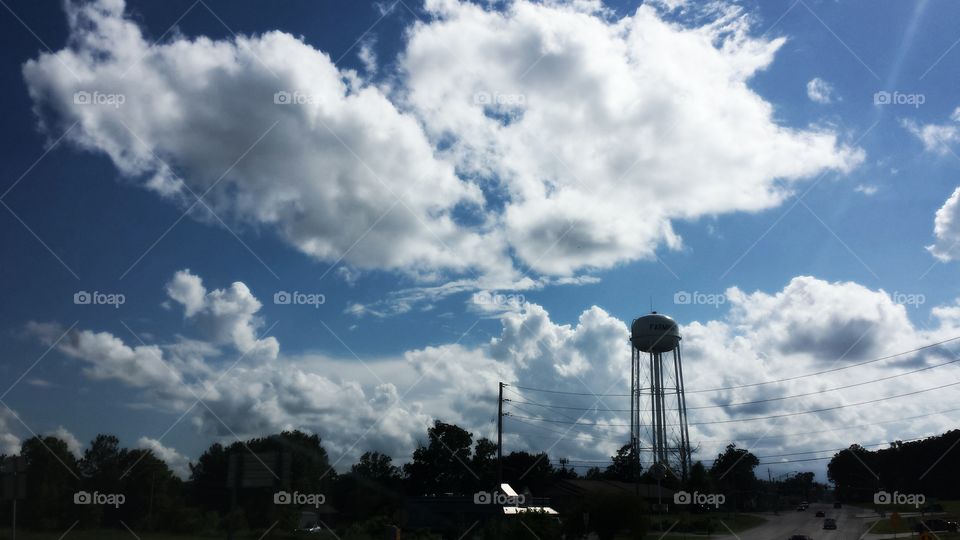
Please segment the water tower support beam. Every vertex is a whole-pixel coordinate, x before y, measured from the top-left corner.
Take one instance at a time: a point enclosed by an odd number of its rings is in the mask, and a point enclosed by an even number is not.
[[[637,366],[635,349],[631,346],[631,383],[630,406],[631,437],[630,442],[632,448],[636,451],[637,430],[638,426],[635,420],[635,405],[637,394]]]
[[[686,417],[685,396],[682,377],[682,372],[680,350],[679,345],[674,351],[674,367],[676,378],[676,386],[679,425],[680,445],[678,452],[680,458],[681,478],[684,483],[686,482],[689,463],[689,436],[686,428],[687,424]]]
[[[651,421],[651,433],[652,441],[651,454],[652,452],[651,461],[652,463],[657,461],[658,434],[657,429],[658,423],[656,413],[657,409],[656,398],[656,384],[654,362],[654,354],[649,352],[649,358],[651,403],[651,409],[650,413]]]

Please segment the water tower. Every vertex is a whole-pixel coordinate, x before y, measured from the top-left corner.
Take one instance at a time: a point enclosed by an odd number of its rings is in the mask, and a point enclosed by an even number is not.
[[[653,312],[633,321],[631,328],[631,440],[636,456],[649,455],[651,464],[659,463],[679,474],[680,478],[685,481],[690,467],[690,445],[684,389],[679,327],[674,320],[664,315]],[[641,441],[647,435],[650,446],[642,446]]]

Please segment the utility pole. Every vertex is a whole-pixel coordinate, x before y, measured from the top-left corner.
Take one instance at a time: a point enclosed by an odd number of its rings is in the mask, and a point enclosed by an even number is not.
[[[503,483],[502,466],[502,455],[503,407],[503,391],[505,384],[501,382],[499,384],[498,411],[497,433],[497,489]]]

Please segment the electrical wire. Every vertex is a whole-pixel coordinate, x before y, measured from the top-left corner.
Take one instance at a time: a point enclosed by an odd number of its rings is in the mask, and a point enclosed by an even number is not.
[[[687,423],[691,426],[725,424],[779,418],[824,412],[880,402],[910,396],[954,386],[960,385],[960,380],[956,382],[882,398],[818,409],[773,415],[725,420]],[[554,423],[570,423],[578,425],[595,426],[624,427],[628,427],[630,424],[600,423],[587,423],[564,421],[559,420],[520,416],[519,418]],[[678,424],[668,424],[675,427]]]
[[[560,413],[568,421],[546,418],[517,405],[527,405],[551,409],[587,412],[629,412],[629,409],[618,409],[603,407],[577,407],[547,404],[529,400],[522,394],[512,389],[525,390],[550,394],[601,397],[630,397],[630,394],[614,394],[586,392],[571,392],[514,385],[503,385],[511,392],[524,400],[503,399],[513,407],[532,416],[523,416],[508,412],[503,413],[505,418],[566,438],[577,427],[595,428],[610,427],[628,427],[630,424],[594,422],[580,422],[585,414],[576,419]],[[776,384],[840,371],[891,359],[960,340],[958,336],[906,351],[849,365],[776,380],[700,390],[687,390],[688,394],[716,392]],[[707,406],[688,406],[688,410],[723,408],[771,402],[827,393],[889,380],[960,362],[960,356],[952,360],[884,377],[805,393],[750,401]],[[755,417],[688,423],[692,426],[725,424],[787,417],[824,412],[886,401],[960,385],[958,381],[938,386],[860,402],[804,411]],[[833,429],[765,436],[760,438],[776,439],[834,431],[855,429],[888,423],[893,423],[960,410],[956,407],[926,414]],[[827,452],[836,453],[847,449],[840,448],[757,456],[759,460],[798,456]],[[778,465],[832,459],[833,456],[760,462],[759,465]],[[564,431],[554,430],[524,420],[571,425],[570,429]],[[589,435],[593,441],[604,441],[618,444],[623,441],[597,436],[577,429],[574,436]],[[609,461],[565,460],[567,462],[609,464]],[[859,446],[866,448],[891,444],[885,442]],[[726,442],[725,438],[700,442]],[[752,437],[738,436],[731,440],[744,440]],[[911,442],[922,438],[914,438],[902,442]],[[580,465],[573,465],[569,468],[584,467]]]
[[[891,419],[863,424],[847,426],[826,430],[823,429],[819,430],[776,435],[758,435],[754,434],[748,435],[737,435],[728,439],[718,439],[700,440],[699,443],[720,442],[727,442],[740,440],[761,439],[775,439],[838,431],[845,431],[893,423],[897,423],[920,418],[924,418],[934,415],[960,411],[960,407],[953,407],[955,408],[946,409],[913,416]]]
[[[767,381],[707,389],[693,390],[685,390],[686,394],[717,392],[781,383],[835,372],[883,361],[936,347],[955,341],[960,340],[960,335],[909,350],[861,362],[820,371],[771,381]],[[515,388],[537,392],[556,394],[602,397],[630,397],[630,394],[613,394],[586,392],[587,393],[561,391],[514,385],[507,385]]]
[[[758,459],[767,459],[821,453],[826,452],[835,453],[847,450],[849,448],[840,448],[836,449],[827,449],[798,452],[779,454],[755,456]],[[567,462],[578,463],[604,464],[609,465],[613,464],[613,460],[588,460],[560,458],[550,458],[550,461],[559,462],[565,459]],[[864,448],[868,448],[882,446],[891,444],[890,440],[885,442],[858,445]],[[913,442],[923,440],[936,435],[926,435],[924,436],[901,440],[898,442]],[[815,458],[818,459],[832,458],[834,456],[827,456],[824,458]]]
[[[739,440],[745,440],[753,438],[772,439],[777,439],[836,431],[846,431],[879,425],[908,421],[919,418],[925,418],[933,415],[959,411],[960,407],[955,408],[933,411],[920,415],[887,420],[864,424],[840,427],[829,430],[822,430],[776,435],[752,436],[739,436],[728,439],[703,440],[698,442],[716,442],[727,443]],[[566,438],[571,433],[552,429],[519,419],[515,416],[506,416],[513,421],[550,433]],[[799,455],[823,452],[839,452],[846,448],[801,452],[771,456],[763,456],[764,458],[781,457],[788,457],[792,455]],[[589,434],[593,441],[621,444],[623,440],[600,437]],[[890,442],[859,445],[865,447],[881,446]],[[904,440],[900,442],[909,442],[926,438],[933,435]],[[576,431],[576,435],[589,435],[584,431]],[[723,450],[723,446],[712,447],[712,450]],[[609,461],[596,461],[600,463],[609,463]],[[754,449],[763,447],[751,445]],[[541,437],[546,437],[546,435],[531,435]],[[700,450],[705,453],[711,453],[704,450]]]
[[[686,410],[700,410],[759,404],[811,396],[852,388],[889,380],[953,364],[960,362],[960,357],[932,366],[927,366],[913,370],[875,379],[803,393],[755,400],[714,405],[694,406],[688,406]],[[630,412],[630,409],[617,409],[593,407],[588,408],[553,405],[530,401],[517,401],[509,399],[503,401],[527,404],[547,408],[581,411],[612,412]],[[673,407],[667,410],[678,410]]]

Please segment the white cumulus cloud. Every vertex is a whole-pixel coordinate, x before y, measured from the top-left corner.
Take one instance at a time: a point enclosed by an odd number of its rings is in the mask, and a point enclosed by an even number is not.
[[[353,265],[418,272],[422,269],[482,267],[495,257],[483,257],[497,242],[458,227],[451,216],[455,206],[481,203],[477,187],[456,177],[453,166],[437,159],[416,118],[399,110],[382,91],[361,81],[356,73],[338,70],[329,57],[295,37],[279,31],[229,40],[189,39],[179,36],[158,45],[145,38],[137,24],[125,17],[123,1],[71,2],[65,2],[70,28],[70,47],[27,61],[22,70],[44,126],[51,134],[78,121],[68,139],[83,148],[107,154],[123,174],[140,180],[145,187],[189,207],[202,194],[204,203],[194,207],[197,218],[214,220],[205,207],[229,222],[269,227],[306,254],[332,261],[342,257]]]
[[[556,322],[542,306],[526,301],[500,314],[501,331],[485,343],[470,345],[454,342],[409,350],[398,356],[361,360],[313,355],[250,358],[196,341],[149,345],[156,355],[140,352],[109,333],[78,329],[60,343],[59,351],[84,362],[82,373],[93,380],[109,380],[138,389],[149,385],[151,403],[175,418],[192,404],[193,394],[204,400],[189,419],[201,435],[227,441],[296,428],[318,433],[342,469],[366,450],[380,450],[404,462],[434,419],[457,423],[477,434],[493,437],[498,382],[508,383],[505,446],[509,450],[551,448],[550,456],[604,460],[628,439],[625,413],[630,370],[627,324],[597,306],[584,310],[572,325]],[[936,411],[960,405],[948,399],[933,403],[927,394],[812,414],[757,420],[746,419],[857,403],[956,382],[955,366],[935,367],[955,358],[946,345],[876,362],[869,361],[960,335],[960,307],[956,304],[934,307],[930,329],[917,329],[908,318],[903,298],[851,282],[832,282],[800,275],[776,292],[725,290],[728,308],[715,319],[683,324],[683,355],[693,442],[707,462],[730,441],[752,449],[758,455],[838,447],[854,442],[877,442],[943,431],[949,424],[949,414]],[[140,439],[139,447],[151,448],[182,473],[187,459],[160,440]],[[156,376],[151,362],[165,362],[170,376]],[[188,329],[205,336],[196,318],[187,318]],[[582,395],[543,393],[528,388],[574,392]],[[47,326],[35,325],[37,337],[43,341]],[[831,370],[828,375],[803,378],[803,374]],[[226,370],[221,355],[238,362]],[[133,358],[149,365],[136,372]],[[918,418],[905,425],[896,423],[898,418]],[[184,348],[197,357],[185,362]],[[803,438],[778,436],[803,432]]]
[[[937,154],[946,155],[952,152],[951,147],[960,141],[960,106],[952,114],[949,122],[939,124],[935,123],[923,124],[911,119],[901,119],[901,125],[922,142],[925,150]]]
[[[658,246],[679,247],[681,240],[673,231],[672,221],[738,211],[757,211],[778,205],[790,192],[792,183],[826,169],[848,170],[860,161],[863,153],[840,143],[835,133],[820,129],[790,129],[775,123],[772,106],[748,88],[751,76],[770,65],[783,40],[751,37],[748,17],[732,9],[714,24],[690,28],[664,21],[653,7],[642,6],[633,14],[614,21],[573,4],[515,1],[499,12],[468,2],[435,2],[434,21],[414,26],[402,58],[409,103],[425,123],[432,140],[449,142],[445,153],[463,171],[490,180],[509,202],[499,220],[520,260],[542,273],[566,274],[583,267],[603,267],[652,255]]]
[[[807,94],[810,100],[816,103],[823,104],[829,104],[837,100],[834,87],[826,81],[818,77],[809,80],[806,86]]]
[[[167,286],[167,292],[171,299],[180,303],[184,306],[186,317],[194,319],[196,323],[214,343],[230,343],[245,354],[257,356],[261,355],[272,360],[278,356],[279,345],[275,337],[257,338],[257,332],[263,322],[255,315],[263,306],[243,282],[235,282],[229,288],[207,291],[199,277],[186,270],[177,272]]]
[[[159,440],[146,437],[140,437],[137,442],[137,448],[148,450],[152,451],[155,456],[165,462],[176,475],[182,479],[188,479],[190,472],[189,467],[190,461],[175,449],[164,445]]]
[[[946,262],[960,258],[960,188],[959,186],[936,212],[934,222],[934,230],[935,242],[926,248],[936,259]]]
[[[400,73],[389,89],[353,71],[337,69],[326,52],[280,30],[223,40],[177,35],[158,43],[149,41],[118,0],[82,2],[65,2],[70,34],[67,47],[25,62],[23,75],[43,129],[53,138],[75,123],[67,139],[83,149],[107,155],[121,172],[166,199],[189,208],[197,220],[268,229],[309,256],[362,268],[397,270],[430,282],[479,274],[479,287],[508,288],[520,277],[517,265],[544,274],[564,276],[652,256],[657,249],[682,245],[672,223],[725,213],[760,211],[780,204],[798,182],[829,169],[847,171],[861,161],[863,152],[846,144],[827,128],[788,127],[776,123],[773,106],[749,88],[751,76],[770,65],[784,40],[753,36],[748,13],[725,7],[692,27],[666,21],[651,5],[619,19],[596,1],[534,3],[522,0],[506,3],[500,10],[453,0],[425,2],[430,17],[413,25],[399,57]],[[181,296],[189,311],[199,297]],[[371,48],[360,50],[372,67]]]
[[[48,435],[53,436],[65,442],[68,449],[75,458],[80,459],[83,454],[83,444],[79,441],[75,435],[63,426],[59,426],[56,430],[52,431]]]

